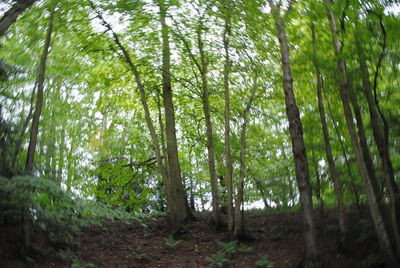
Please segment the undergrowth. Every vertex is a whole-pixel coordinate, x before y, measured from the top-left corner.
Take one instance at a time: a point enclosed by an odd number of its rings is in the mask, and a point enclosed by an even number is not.
[[[0,224],[21,228],[23,234],[19,239],[19,255],[31,257],[38,252],[32,252],[32,242],[35,230],[39,230],[47,236],[46,238],[53,247],[69,245],[72,241],[73,235],[77,234],[83,227],[88,227],[92,225],[99,224],[105,220],[122,220],[128,222],[133,219],[140,220],[140,217],[128,213],[122,210],[113,208],[92,200],[85,200],[72,193],[64,191],[59,184],[52,180],[43,178],[38,178],[30,176],[20,176],[9,179],[0,177]]]

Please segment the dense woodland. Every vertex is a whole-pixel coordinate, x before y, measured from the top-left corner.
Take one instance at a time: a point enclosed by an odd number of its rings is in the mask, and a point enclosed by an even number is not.
[[[15,240],[14,255],[29,261],[39,258],[33,241],[39,229],[57,244],[62,244],[64,258],[78,266],[76,256],[64,253],[77,231],[111,219],[144,223],[165,216],[167,224],[163,230],[166,243],[175,247],[188,224],[204,219],[209,229],[231,241],[245,241],[258,236],[246,226],[250,211],[264,215],[295,212],[302,234],[299,244],[302,254],[301,265],[305,267],[326,267],[329,262],[322,257],[323,246],[318,241],[328,226],[335,226],[338,252],[349,255],[355,254],[355,222],[361,218],[370,225],[370,233],[365,242],[375,245],[376,262],[386,267],[399,267],[400,259],[400,29],[399,5],[396,1],[374,0],[363,1],[351,0],[112,0],[1,0],[0,8],[0,224],[5,231],[10,226],[17,228],[21,242]],[[317,228],[316,218],[331,217],[331,223]],[[214,257],[208,265],[232,267]],[[273,267],[271,262],[258,260],[258,267]]]

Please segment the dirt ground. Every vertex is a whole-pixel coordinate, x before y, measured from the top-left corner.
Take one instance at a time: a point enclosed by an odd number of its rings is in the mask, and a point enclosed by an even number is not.
[[[61,254],[65,258],[60,258],[60,251],[51,251],[37,261],[24,262],[6,254],[0,254],[0,267],[105,267],[109,268],[120,267],[132,268],[159,267],[169,267],[173,268],[184,267],[257,267],[255,263],[265,255],[272,267],[298,267],[301,262],[304,251],[302,231],[301,216],[299,212],[286,212],[266,215],[259,213],[251,215],[246,215],[246,224],[248,232],[252,238],[237,245],[235,253],[230,257],[215,259],[215,255],[222,249],[220,242],[227,243],[226,232],[212,232],[206,216],[198,216],[197,220],[187,225],[181,235],[173,239],[168,234],[168,220],[164,217],[146,220],[143,224],[136,223],[128,224],[121,222],[107,222],[100,226],[93,227],[83,230],[79,236],[75,238],[74,245]],[[363,234],[354,222],[353,238],[351,242],[352,246],[346,250],[339,248],[339,237],[338,228],[333,211],[322,217],[317,215],[317,235],[322,267],[378,267],[378,261],[371,254],[370,244],[374,245],[373,237]],[[0,250],[9,250],[12,240],[5,243],[1,243]],[[3,228],[0,240],[5,238],[4,232],[9,232]],[[227,262],[222,266],[215,266],[223,261]],[[209,260],[214,254],[214,261]]]

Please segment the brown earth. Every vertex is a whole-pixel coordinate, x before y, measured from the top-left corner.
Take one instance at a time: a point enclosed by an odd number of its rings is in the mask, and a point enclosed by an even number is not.
[[[226,262],[224,266],[210,266],[219,262],[208,260],[221,250],[220,242],[227,243],[226,233],[222,232],[218,233],[212,231],[205,216],[198,216],[197,221],[187,224],[181,234],[173,239],[168,234],[168,220],[164,217],[145,220],[143,224],[138,223],[128,224],[121,222],[106,222],[101,226],[96,226],[83,230],[79,236],[75,238],[75,245],[64,250],[62,254],[65,258],[60,258],[60,250],[41,250],[48,252],[40,257],[38,261],[24,262],[4,253],[10,250],[13,246],[13,240],[3,240],[15,231],[2,228],[0,238],[2,242],[0,246],[0,267],[105,267],[109,268],[120,267],[132,268],[159,267],[169,267],[173,268],[184,267],[256,267],[256,263],[263,255],[267,255],[269,262],[273,263],[273,267],[297,267],[301,262],[304,251],[302,232],[301,217],[300,212],[286,212],[282,213],[265,215],[260,213],[246,216],[246,225],[252,238],[236,246],[237,251],[230,257],[223,258]],[[354,229],[351,234],[350,245],[347,250],[339,249],[339,240],[338,227],[332,211],[323,217],[317,216],[318,245],[320,250],[320,259],[324,267],[377,267],[377,254],[373,254],[375,244],[373,235],[367,234],[362,230],[358,220],[350,221]],[[43,243],[37,242],[38,247],[43,247]]]

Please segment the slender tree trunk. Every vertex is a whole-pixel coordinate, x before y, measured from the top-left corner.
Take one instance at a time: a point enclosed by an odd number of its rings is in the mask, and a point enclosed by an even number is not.
[[[233,170],[231,150],[230,139],[230,85],[229,80],[230,68],[231,62],[229,52],[230,43],[231,27],[231,20],[230,1],[226,0],[224,2],[225,23],[225,27],[223,35],[223,42],[225,54],[225,60],[223,74],[224,72],[224,89],[225,107],[224,111],[225,125],[224,137],[225,145],[226,169],[226,173],[227,201],[228,232],[233,236],[234,226],[234,219],[233,196]]]
[[[164,165],[166,166],[168,165],[168,161],[166,149],[165,140],[165,132],[164,123],[162,115],[161,94],[161,93],[157,86],[157,99],[158,117],[158,121],[160,129],[161,148],[162,156],[164,160]]]
[[[199,70],[201,74],[202,88],[202,95],[203,111],[205,116],[206,126],[207,145],[208,157],[208,163],[210,178],[211,185],[212,203],[212,214],[213,222],[217,227],[221,225],[221,220],[219,206],[219,199],[218,186],[215,156],[213,134],[213,130],[210,113],[209,95],[210,95],[208,87],[208,65],[204,51],[204,46],[201,34],[203,25],[201,23],[197,32],[197,44],[199,49],[200,57],[200,61]]]
[[[325,0],[327,10],[327,14],[333,38],[333,43],[337,60],[337,64],[339,75],[340,84],[339,89],[344,111],[347,126],[352,143],[358,165],[365,189],[370,210],[376,233],[377,234],[382,252],[385,256],[388,267],[397,267],[397,261],[393,252],[385,225],[378,204],[365,163],[361,148],[357,136],[353,121],[353,117],[349,101],[348,84],[346,72],[346,66],[342,56],[342,44],[338,37],[338,32],[333,12],[330,6],[330,0]]]
[[[171,81],[170,51],[168,27],[166,23],[167,5],[164,0],[162,0],[160,6],[160,16],[162,39],[162,81],[163,97],[165,117],[168,163],[168,173],[170,180],[172,192],[171,198],[173,209],[170,211],[172,215],[171,216],[172,222],[174,229],[178,230],[180,225],[190,217],[190,209],[189,209],[182,184],[182,180],[178,156],[177,140],[176,136],[174,107],[173,102],[173,95]]]
[[[262,198],[263,199],[264,207],[265,210],[269,209],[270,207],[267,200],[265,191],[263,186],[261,182],[255,177],[253,177],[253,180],[258,191],[259,191]]]
[[[62,126],[60,138],[59,154],[58,163],[58,168],[57,179],[60,184],[61,185],[63,177],[63,171],[65,163],[64,154],[65,148],[66,150],[65,141],[65,133],[66,135],[65,129],[65,125],[63,124]]]
[[[350,162],[348,158],[344,144],[338,128],[336,124],[336,121],[333,115],[332,109],[331,108],[330,103],[325,91],[324,90],[324,94],[326,102],[328,107],[329,113],[335,132],[338,141],[345,161],[346,170],[351,182],[350,184],[351,188],[351,190],[356,200],[356,205],[358,209],[359,213],[360,211],[360,201],[359,192],[358,192],[353,173],[351,170]]]
[[[337,202],[339,213],[339,222],[342,238],[345,238],[347,233],[346,215],[346,211],[343,197],[342,186],[341,180],[334,161],[333,155],[329,138],[330,136],[329,131],[325,114],[325,110],[322,95],[323,79],[319,67],[318,58],[316,45],[315,28],[314,24],[311,24],[312,35],[313,51],[313,62],[316,73],[317,83],[317,91],[318,105],[321,124],[322,126],[324,142],[326,157],[328,164],[329,170],[334,186]]]
[[[314,152],[312,152],[312,155],[315,168],[316,186],[316,197],[319,202],[320,206],[320,215],[323,216],[324,212],[323,198],[321,196],[321,180],[319,172],[319,166],[318,161],[316,161],[314,154]]]
[[[385,181],[390,197],[390,209],[391,219],[395,243],[396,245],[396,253],[398,258],[400,258],[400,245],[399,222],[399,217],[400,203],[398,186],[395,180],[391,159],[389,153],[389,145],[387,144],[384,131],[385,127],[378,112],[374,98],[372,93],[372,89],[368,67],[360,34],[358,30],[359,26],[356,20],[356,27],[355,40],[358,59],[362,76],[363,86],[363,92],[367,100],[372,127],[374,139],[377,146],[383,169]]]
[[[34,98],[36,94],[36,90],[37,84],[36,82],[35,85],[31,95],[30,102],[30,106],[28,114],[21,129],[20,133],[15,146],[15,150],[12,157],[11,163],[11,167],[14,169],[16,165],[18,155],[21,149],[22,143],[24,139],[24,137],[30,121],[32,118],[34,108]]]
[[[55,121],[54,114],[52,114],[50,119],[51,120],[49,132],[48,137],[47,151],[46,162],[48,162],[48,164],[45,168],[49,171],[48,174],[53,178],[51,179],[55,179],[56,172],[55,171],[56,164],[55,163],[55,143],[56,139],[55,134],[56,136],[55,125]]]
[[[31,131],[30,139],[27,156],[25,168],[25,172],[28,174],[33,174],[34,160],[37,141],[38,134],[39,130],[39,123],[42,110],[43,102],[43,96],[45,75],[46,63],[49,51],[51,36],[53,28],[54,14],[54,8],[51,10],[48,28],[47,31],[46,38],[40,63],[38,71],[37,80],[38,86],[37,99],[35,109],[33,116]]]
[[[257,87],[257,72],[255,75],[254,82],[250,98],[243,113],[243,121],[240,138],[241,143],[240,156],[240,176],[238,185],[237,192],[235,207],[235,214],[234,221],[235,219],[234,228],[234,237],[239,239],[243,237],[245,232],[243,222],[243,215],[241,209],[243,203],[244,195],[244,182],[246,175],[246,164],[245,160],[246,148],[246,139],[247,127],[249,119],[249,114],[254,97]]]
[[[65,181],[67,192],[71,192],[72,184],[74,177],[75,161],[73,158],[73,152],[75,149],[74,144],[73,140],[70,145],[70,149],[68,153],[67,160],[67,174],[66,183]]]
[[[317,265],[318,254],[317,250],[314,219],[313,214],[313,209],[310,184],[309,179],[309,170],[306,152],[304,143],[302,125],[298,108],[296,102],[293,90],[293,80],[291,72],[290,55],[284,20],[279,13],[279,9],[274,4],[272,0],[268,0],[275,22],[278,32],[278,36],[280,47],[283,76],[283,86],[285,97],[286,112],[289,123],[289,128],[292,144],[293,158],[294,156],[297,183],[300,195],[300,200],[303,219],[303,230],[305,242],[305,267],[312,267]]]
[[[189,187],[190,201],[189,199],[190,209],[193,211],[197,210],[196,209],[195,204],[194,192],[193,191],[194,185],[192,176],[190,176],[189,179]]]
[[[375,176],[375,170],[374,170],[372,161],[367,142],[367,139],[365,133],[364,126],[359,105],[356,96],[354,96],[354,92],[350,92],[350,100],[352,103],[357,122],[358,134],[360,141],[361,149],[363,152],[366,164],[369,172],[372,172]],[[396,254],[400,257],[400,252],[397,251],[400,249],[400,237],[399,230],[397,222],[396,199],[396,195],[395,194],[389,178],[385,176],[387,187],[389,193],[390,201],[390,216],[391,224],[393,231],[393,236],[391,236],[396,246]],[[379,203],[383,203],[383,195],[380,190],[377,195],[377,199]],[[375,182],[372,179],[372,186],[379,188],[376,178],[374,176]],[[383,209],[383,206],[380,207]]]
[[[357,97],[355,96],[354,89],[352,88],[350,80],[348,80],[349,99],[354,111],[354,115],[356,120],[357,128],[357,132],[359,140],[360,146],[371,182],[373,188],[379,204],[383,201],[383,192],[379,186],[375,171],[374,166],[371,155],[368,145],[363,121],[360,107],[358,103]]]
[[[167,205],[169,217],[171,221],[171,230],[176,231],[180,228],[180,224],[188,215],[187,203],[183,191],[182,181],[180,183],[181,189],[179,197],[176,194],[176,189],[171,188],[174,186],[171,181],[168,171],[162,160],[162,158],[159,141],[152,121],[146,97],[144,85],[143,84],[138,70],[127,51],[120,41],[117,34],[112,29],[110,25],[104,19],[100,13],[96,11],[97,12],[97,16],[103,23],[103,24],[111,33],[115,43],[121,51],[124,58],[134,76],[137,87],[139,90],[140,98],[145,114],[145,120],[150,132],[157,163],[163,182],[167,199]],[[178,201],[185,204],[186,215],[178,215],[177,207],[176,203]],[[93,9],[96,10],[94,4],[90,2]],[[170,161],[169,154],[168,156],[168,164]],[[167,147],[168,145],[168,136],[167,138]],[[180,207],[183,205],[177,205]]]
[[[22,13],[35,2],[37,1],[35,0],[17,0],[13,5],[3,16],[0,20],[0,36],[4,35],[10,26],[17,20],[18,16]]]

